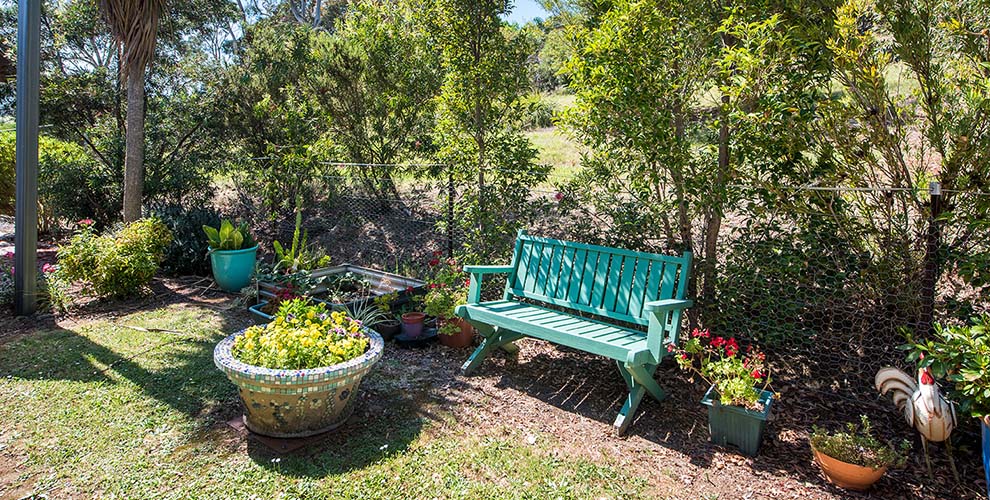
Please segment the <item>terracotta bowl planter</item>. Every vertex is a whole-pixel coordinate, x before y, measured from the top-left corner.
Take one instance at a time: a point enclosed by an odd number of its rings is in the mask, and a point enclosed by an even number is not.
[[[448,347],[455,348],[463,348],[471,345],[474,337],[474,327],[462,318],[456,318],[452,319],[443,319],[442,323],[452,322],[458,325],[460,331],[452,335],[448,335],[440,333],[438,336],[441,344]]]
[[[370,341],[368,349],[364,354],[349,361],[332,366],[303,370],[277,370],[249,365],[235,359],[230,352],[234,341],[244,330],[230,335],[217,345],[214,352],[215,363],[237,387],[245,408],[244,422],[251,431],[262,435],[281,438],[305,437],[329,431],[343,424],[353,411],[360,382],[382,355],[385,342],[378,333],[365,329]]]
[[[876,469],[843,462],[822,453],[812,447],[814,458],[829,482],[839,487],[857,491],[864,491],[868,489],[885,474],[887,467]]]

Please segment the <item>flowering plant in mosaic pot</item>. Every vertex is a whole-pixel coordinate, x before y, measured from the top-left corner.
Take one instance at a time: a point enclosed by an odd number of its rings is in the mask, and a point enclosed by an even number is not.
[[[749,345],[742,349],[736,339],[712,335],[710,331],[695,328],[680,349],[670,344],[668,349],[674,356],[681,368],[699,377],[709,388],[701,402],[709,408],[709,426],[713,442],[724,446],[729,444],[737,446],[742,453],[749,455],[757,455],[774,397],[773,391],[768,390],[770,379],[765,354]]]
[[[384,343],[379,335],[352,318],[345,311],[330,311],[325,304],[295,299],[283,302],[270,323],[251,327],[231,335],[218,344],[214,353],[214,362],[238,388],[245,407],[244,422],[255,433],[275,437],[302,437],[326,432],[343,424],[351,414],[361,380],[381,357]]]

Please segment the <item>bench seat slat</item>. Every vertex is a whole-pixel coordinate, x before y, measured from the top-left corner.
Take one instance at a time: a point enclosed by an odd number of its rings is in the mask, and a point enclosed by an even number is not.
[[[463,317],[559,344],[622,361],[626,359],[629,353],[646,349],[646,334],[640,331],[622,328],[569,314],[555,311],[538,306],[511,301],[494,301],[462,306]],[[543,319],[534,321],[516,314],[505,314],[506,310],[517,311],[528,309],[551,313],[551,321]]]

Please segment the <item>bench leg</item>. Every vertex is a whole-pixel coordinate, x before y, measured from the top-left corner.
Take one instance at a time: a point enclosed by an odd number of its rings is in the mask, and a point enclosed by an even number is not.
[[[653,375],[656,369],[656,365],[640,365],[634,366],[626,365],[626,368],[636,383],[643,386],[656,401],[662,401],[666,396],[664,392],[654,378]]]
[[[478,367],[491,351],[499,347],[503,347],[518,339],[523,337],[523,335],[513,332],[505,330],[499,328],[494,330],[471,355],[461,368],[463,375],[469,375]]]
[[[628,365],[617,360],[617,366],[629,389],[627,398],[614,423],[614,432],[618,437],[624,433],[634,419],[636,410],[646,392],[659,401],[665,398],[665,394],[653,378],[653,374],[656,369],[656,365]]]
[[[645,389],[641,386],[635,384],[631,389],[621,410],[614,423],[614,431],[616,436],[621,436],[627,429],[633,420],[637,409],[645,393]]]

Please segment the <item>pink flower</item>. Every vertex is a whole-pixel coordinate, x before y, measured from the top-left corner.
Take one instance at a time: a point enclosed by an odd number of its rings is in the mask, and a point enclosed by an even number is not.
[[[7,251],[3,256],[6,259],[10,259],[11,261],[14,257],[14,254],[15,253]]]
[[[54,272],[56,270],[55,266],[49,263],[45,263],[42,267],[42,272],[46,274]]]
[[[671,353],[674,352],[675,348],[672,344],[668,344],[667,347],[667,352]]]
[[[94,220],[93,220],[89,218],[85,218],[78,221],[77,224],[81,226],[89,226],[94,224]]]
[[[564,194],[560,192],[557,192],[554,196],[554,197],[558,202],[563,200],[564,196]]]

